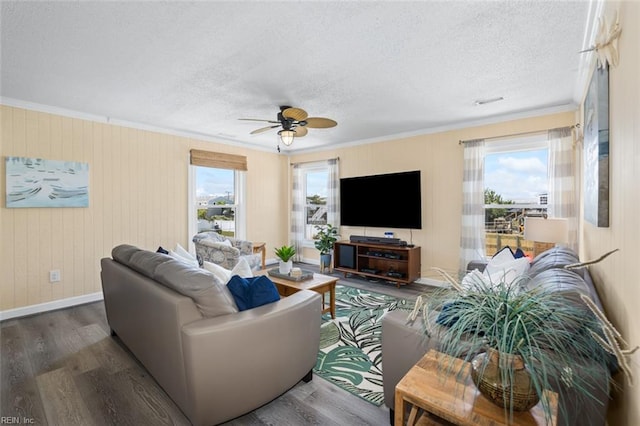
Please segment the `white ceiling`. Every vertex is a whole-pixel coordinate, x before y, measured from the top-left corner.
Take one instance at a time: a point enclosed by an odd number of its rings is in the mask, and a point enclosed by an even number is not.
[[[575,108],[580,101],[588,55],[577,53],[590,46],[595,6],[588,1],[520,1],[322,2],[15,2],[1,0],[1,93],[3,104],[44,106],[81,113],[112,122],[141,125],[224,142],[241,143],[275,151],[278,129],[252,136],[248,133],[267,124],[237,120],[241,118],[275,119],[280,104],[303,108],[312,116],[330,117],[339,123],[332,129],[310,129],[307,137],[296,139],[291,149],[301,150],[384,139]],[[501,97],[505,100],[477,107],[474,101]]]

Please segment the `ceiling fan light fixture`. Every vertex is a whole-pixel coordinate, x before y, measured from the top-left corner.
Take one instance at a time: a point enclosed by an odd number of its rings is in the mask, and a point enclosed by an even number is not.
[[[296,134],[294,130],[282,130],[277,133],[280,137],[281,141],[285,146],[289,146],[293,143],[295,135]]]

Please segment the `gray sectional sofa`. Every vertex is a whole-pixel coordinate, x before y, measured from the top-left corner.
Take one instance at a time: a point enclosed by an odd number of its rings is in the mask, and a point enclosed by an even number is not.
[[[312,369],[315,365],[319,347],[321,312],[320,294],[304,290],[275,302],[239,312],[223,283],[221,288],[209,272],[162,254],[123,245],[112,250],[112,258],[101,259],[101,275],[107,318],[112,331],[132,352],[194,425],[210,425],[222,423],[251,411],[281,395],[301,380],[311,380]]]
[[[437,312],[429,317],[430,328],[435,331],[430,339],[425,336],[421,319],[409,324],[406,312],[390,311],[382,318],[382,361],[384,396],[385,403],[390,410],[390,423],[393,424],[394,396],[395,386],[414,364],[430,349],[439,350],[438,331],[442,326],[435,323]],[[579,294],[588,294],[601,309],[601,303],[587,269],[571,271],[564,269],[564,265],[578,262],[578,256],[572,251],[566,248],[556,247],[541,254],[532,261],[527,275],[528,279],[525,285],[529,288],[537,286],[546,286],[558,291],[558,297],[564,297],[568,303],[582,303]],[[565,426],[605,425],[609,398],[609,379],[611,371],[587,360],[577,361],[573,371],[583,375],[587,364],[589,368],[599,371],[598,379],[587,375],[595,400],[580,404],[572,398],[573,391],[565,386],[558,378],[552,379],[554,389],[560,393],[558,420],[557,425]],[[615,364],[610,367],[615,370]]]

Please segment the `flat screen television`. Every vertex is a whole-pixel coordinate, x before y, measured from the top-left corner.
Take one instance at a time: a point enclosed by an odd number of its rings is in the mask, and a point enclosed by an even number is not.
[[[408,229],[421,229],[421,183],[420,170],[404,172],[344,178],[340,179],[340,213],[341,225],[352,226]]]

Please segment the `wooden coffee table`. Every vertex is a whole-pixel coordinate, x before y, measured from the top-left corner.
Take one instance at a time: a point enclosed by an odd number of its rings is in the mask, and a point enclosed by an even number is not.
[[[313,273],[313,278],[301,281],[294,281],[268,275],[268,270],[265,269],[255,272],[255,275],[267,275],[275,284],[280,295],[285,297],[293,294],[301,290],[311,290],[320,293],[322,297],[322,313],[330,313],[332,319],[335,319],[335,288],[338,278],[317,273]],[[329,304],[327,307],[325,300],[324,294],[329,292]]]

